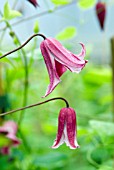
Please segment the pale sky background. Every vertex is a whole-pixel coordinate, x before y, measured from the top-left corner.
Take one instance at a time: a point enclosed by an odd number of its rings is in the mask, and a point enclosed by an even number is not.
[[[76,41],[76,43],[81,42],[85,43],[85,45],[91,49],[90,57],[93,62],[98,63],[109,63],[110,61],[111,54],[110,53],[110,39],[114,34],[114,0],[107,0],[107,12],[105,24],[105,31],[101,31],[95,12],[95,8],[93,7],[87,10],[83,10],[79,8],[77,4],[75,3],[57,11],[53,13],[47,14],[43,16],[37,17],[31,20],[29,20],[20,24],[16,25],[13,27],[23,43],[27,38],[33,34],[33,26],[35,21],[38,20],[40,27],[40,32],[45,34],[47,36],[54,37],[67,26],[75,26],[77,30],[77,36],[75,37],[75,41],[73,39],[73,43]],[[26,17],[36,14],[39,14],[44,11],[48,9],[48,7],[53,9],[53,7],[50,2],[49,0],[38,0],[40,7],[39,7],[35,9],[31,4],[26,1],[28,0],[18,0],[18,2],[16,6],[16,9],[23,11],[23,16]],[[3,9],[4,3],[7,1],[3,0],[0,0],[0,8]],[[8,44],[11,39],[9,38],[7,34],[6,35],[4,42],[6,43],[6,38],[7,40]],[[14,0],[8,0],[12,7]],[[15,18],[11,23],[15,22]],[[17,19],[21,21],[21,18]],[[2,28],[2,23],[0,28]]]

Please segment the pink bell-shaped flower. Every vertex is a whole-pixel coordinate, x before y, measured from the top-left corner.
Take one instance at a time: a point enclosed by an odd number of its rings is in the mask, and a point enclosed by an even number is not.
[[[47,68],[50,80],[50,83],[48,87],[45,95],[43,96],[45,97],[51,93],[54,89],[60,82],[61,81],[60,78],[64,72],[68,69],[72,72],[74,72],[79,73],[85,66],[88,61],[86,60],[84,60],[85,54],[86,52],[84,44],[80,43],[82,47],[82,50],[80,54],[76,55],[72,53],[63,47],[62,44],[55,39],[51,38],[46,38],[41,44],[40,46],[42,54],[44,58],[45,63]]]
[[[10,147],[14,146],[12,147],[14,147],[20,144],[20,140],[16,137],[17,129],[18,128],[16,123],[13,121],[7,121],[1,126],[0,127],[0,134],[3,135],[10,140],[9,144],[6,146],[2,146],[4,147],[0,148],[0,152],[3,154],[9,154],[10,152]]]
[[[58,121],[58,131],[56,139],[52,147],[52,148],[56,149],[54,148],[57,148],[64,143],[67,143],[65,144],[71,148],[69,149],[75,149],[79,147],[79,145],[78,145],[76,136],[77,134],[76,118],[76,114],[74,110],[75,109],[73,109],[69,107],[70,108],[62,108],[60,111]]]

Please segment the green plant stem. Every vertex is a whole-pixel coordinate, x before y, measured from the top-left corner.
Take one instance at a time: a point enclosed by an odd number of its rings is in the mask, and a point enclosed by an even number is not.
[[[58,100],[63,100],[65,102],[67,109],[69,106],[69,105],[68,101],[64,98],[60,97],[55,97],[57,98],[53,98],[43,101],[44,102],[40,102],[33,104],[20,108],[13,110],[0,114],[0,116],[2,116],[14,113],[15,112],[27,109],[33,107],[47,103],[51,101]]]
[[[20,128],[19,127],[18,132],[23,142],[24,147],[29,154],[31,151],[31,149],[26,140],[25,137],[22,132]]]
[[[5,21],[7,25],[7,26],[13,34],[13,38],[15,36],[17,39],[18,43],[20,46],[17,48],[7,53],[0,57],[0,59],[1,59],[12,53],[17,51],[21,49],[22,49],[22,53],[24,58],[24,62],[25,76],[25,81],[24,85],[25,83],[24,90],[24,94],[23,105],[24,107],[27,103],[28,89],[28,64],[26,54],[24,50],[22,48],[33,38],[37,36],[40,36],[44,38],[45,39],[47,38],[42,34],[35,34],[33,35],[23,44],[21,46],[21,44],[18,37],[17,36],[13,31],[10,24],[6,21]],[[22,121],[24,117],[23,110],[20,114],[19,121],[18,120],[18,124],[19,126]]]
[[[24,87],[23,102],[23,106],[26,106],[27,103],[28,93],[29,81],[28,83],[29,76],[29,72],[28,63],[25,51],[23,50],[25,49],[21,49],[23,55],[24,61],[24,66],[25,74]],[[20,125],[24,117],[23,110],[20,114],[19,121],[18,120],[18,125]],[[16,34],[15,35],[16,37],[19,45],[21,45],[20,41]]]
[[[24,107],[27,103],[28,91],[28,79],[29,75],[28,68],[28,64],[26,54],[24,50],[25,49],[21,49],[23,56],[24,60],[24,64],[25,76],[24,88],[23,101],[23,105]],[[15,37],[16,37],[18,44],[21,46],[20,40],[19,39],[15,32],[13,31],[11,26],[8,21],[5,21],[7,26],[10,30],[11,31],[13,32]],[[18,124],[20,124],[24,116],[23,111],[20,113],[19,121]]]

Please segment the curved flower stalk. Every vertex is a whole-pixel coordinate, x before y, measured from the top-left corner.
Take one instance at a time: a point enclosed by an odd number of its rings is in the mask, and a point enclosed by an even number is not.
[[[54,148],[57,148],[64,143],[67,143],[65,144],[71,148],[69,149],[74,149],[79,148],[79,146],[77,142],[76,136],[77,132],[76,118],[76,114],[74,110],[75,109],[73,109],[70,107],[66,108],[62,108],[60,111],[58,121],[58,131],[56,139],[52,147],[52,148],[56,149]]]
[[[38,5],[38,4],[37,0],[27,0],[35,7],[39,6]]]
[[[24,47],[30,40],[36,36],[40,36],[44,39],[40,45],[42,55],[43,55],[46,66],[48,71],[50,82],[50,83],[44,96],[42,97],[45,97],[49,95],[55,88],[60,82],[61,81],[60,78],[64,72],[68,69],[72,72],[74,72],[79,73],[85,66],[88,61],[89,60],[84,60],[85,55],[86,51],[85,47],[83,43],[80,43],[82,47],[81,53],[77,55],[74,54],[69,51],[62,46],[62,44],[55,39],[51,38],[47,38],[42,34],[38,34],[40,33],[32,35],[24,44],[23,44],[19,47],[1,56],[0,55],[0,59],[1,59],[12,53],[17,51]]]
[[[26,109],[40,105],[56,100],[63,100],[65,102],[66,106],[66,107],[61,109],[59,114],[58,123],[58,131],[56,139],[52,147],[53,148],[57,148],[65,142],[67,146],[68,146],[72,149],[80,148],[79,147],[79,146],[77,142],[77,130],[76,117],[76,113],[74,109],[70,107],[69,108],[69,104],[68,102],[65,98],[59,97],[55,97],[57,98],[52,98],[44,101],[42,102],[38,102],[38,103],[27,106],[13,110],[0,114],[0,116],[2,116],[14,113],[15,112]],[[2,132],[7,132],[7,127],[4,131],[4,125],[0,130]],[[16,131],[14,129],[13,133],[14,135]],[[11,134],[11,130],[10,128],[8,132],[10,132]]]
[[[16,123],[13,121],[9,121],[5,122],[1,127],[0,125],[0,135],[4,135],[5,137],[9,139],[9,143],[1,148],[0,147],[0,152],[5,155],[10,153],[10,148],[13,147],[17,146],[21,143],[19,139],[16,137],[17,129],[18,128]]]
[[[86,52],[84,44],[80,43],[82,47],[82,50],[80,54],[76,55],[72,53],[63,47],[62,44],[55,39],[51,38],[46,38],[41,44],[40,46],[42,54],[44,58],[45,63],[49,74],[50,82],[50,83],[48,87],[45,95],[43,96],[45,97],[51,93],[54,89],[60,82],[61,81],[60,78],[64,72],[68,69],[72,72],[74,72],[79,73],[85,66],[88,61],[86,60],[84,60],[85,54]]]

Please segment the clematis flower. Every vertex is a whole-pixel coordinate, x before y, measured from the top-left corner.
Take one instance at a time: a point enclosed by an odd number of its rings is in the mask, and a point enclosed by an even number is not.
[[[99,2],[96,4],[96,12],[98,19],[98,20],[100,24],[101,29],[103,30],[104,28],[104,24],[106,13],[106,7],[105,3]]]
[[[0,125],[0,135],[4,136],[5,138],[9,139],[9,141],[6,145],[1,148],[0,147],[0,151],[2,154],[6,154],[5,155],[10,153],[10,147],[14,146],[12,147],[14,147],[20,144],[20,140],[16,137],[17,128],[17,124],[15,122],[11,121],[9,121],[5,122],[1,127]]]
[[[76,136],[77,132],[76,125],[76,114],[74,110],[75,109],[69,108],[62,108],[60,111],[58,121],[58,131],[56,139],[52,147],[52,148],[56,149],[54,148],[57,148],[65,142],[67,146],[71,147],[70,148],[70,149],[74,149],[79,148],[79,146],[77,142]]]
[[[38,4],[37,0],[27,0],[35,7],[39,6],[38,5]]]
[[[88,61],[86,60],[84,60],[85,54],[86,52],[84,44],[80,43],[82,47],[81,53],[77,55],[74,54],[69,51],[62,46],[62,44],[55,39],[51,38],[46,38],[41,44],[40,46],[42,55],[43,55],[46,66],[49,74],[50,82],[49,86],[48,87],[45,95],[43,96],[45,97],[51,93],[54,89],[60,82],[61,81],[60,78],[64,72],[68,69],[72,72],[74,72],[79,73],[84,67]]]

